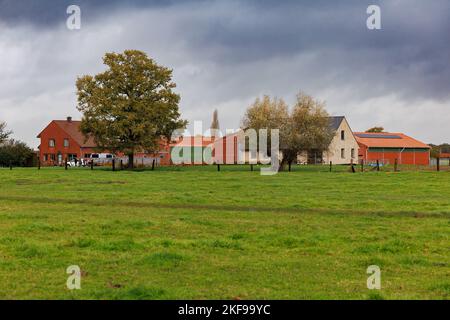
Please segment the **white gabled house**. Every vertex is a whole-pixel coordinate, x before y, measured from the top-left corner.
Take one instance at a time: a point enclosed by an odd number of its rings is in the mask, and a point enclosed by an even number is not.
[[[343,164],[358,163],[358,143],[345,117],[343,116],[333,116],[329,117],[331,126],[335,133],[328,150],[324,152],[304,151],[298,158],[298,162],[304,164],[317,164],[322,163],[327,164],[331,162],[334,164]]]

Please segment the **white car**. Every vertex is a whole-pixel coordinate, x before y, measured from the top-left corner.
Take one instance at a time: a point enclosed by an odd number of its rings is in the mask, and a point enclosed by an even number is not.
[[[111,162],[114,157],[114,155],[109,153],[95,153],[90,155],[90,159],[89,157],[88,160],[89,164],[91,161],[95,164],[101,164]]]

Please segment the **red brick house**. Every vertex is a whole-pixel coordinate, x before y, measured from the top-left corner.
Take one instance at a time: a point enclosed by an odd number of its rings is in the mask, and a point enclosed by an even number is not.
[[[430,147],[424,143],[410,137],[402,133],[389,133],[385,132],[379,133],[355,132],[354,134],[359,146],[359,159],[367,163],[378,161],[385,164],[394,164],[397,159],[398,164],[421,165],[430,165]]]
[[[85,136],[81,133],[80,128],[81,121],[74,121],[70,116],[65,120],[52,120],[37,137],[40,139],[39,152],[39,158],[42,165],[62,165],[65,161],[65,159],[70,160],[75,159],[90,158],[92,154],[97,154],[100,152],[96,149],[96,145],[92,137],[86,140]],[[157,159],[157,164],[162,165],[166,165],[170,164],[170,156],[169,147],[167,143],[162,140],[160,142],[160,150],[157,154],[139,153],[135,154],[135,160],[136,164],[146,164],[151,163],[153,159]],[[115,154],[119,158],[123,157],[125,164],[128,159],[122,154]]]
[[[95,144],[92,138],[91,138],[86,141],[84,136],[79,129],[81,121],[74,121],[70,116],[65,120],[52,120],[37,137],[40,139],[39,152],[39,158],[42,165],[61,165],[66,159],[70,160],[75,158],[79,159],[83,158],[87,158],[94,152]]]

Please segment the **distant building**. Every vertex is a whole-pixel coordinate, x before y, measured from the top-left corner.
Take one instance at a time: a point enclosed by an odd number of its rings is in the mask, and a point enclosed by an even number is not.
[[[74,121],[70,116],[65,120],[52,120],[36,137],[40,139],[39,152],[39,157],[41,164],[45,166],[62,165],[66,159],[69,161],[76,159],[93,159],[99,152],[93,138],[87,138],[80,132],[80,127],[81,121]],[[135,154],[135,160],[136,164],[149,164],[155,159],[157,164],[162,165],[166,165],[170,164],[169,145],[162,140],[160,142],[160,151],[156,154],[150,154],[143,152]],[[114,156],[121,158],[125,165],[128,160],[121,152]]]
[[[213,148],[212,144],[214,140],[210,137],[198,136],[182,136],[176,142],[171,143],[170,148],[170,158],[171,164],[180,165],[201,165],[207,163],[212,163]]]
[[[397,159],[398,164],[421,165],[430,165],[430,147],[427,145],[402,133],[389,133],[385,132],[381,133],[376,133],[356,132],[355,135],[359,145],[359,158],[366,163],[371,163],[378,161],[385,164],[394,164]]]
[[[231,134],[224,137],[196,136],[183,136],[177,141],[170,144],[171,163],[177,165],[191,165],[214,164],[238,164],[239,155],[244,156],[244,152],[240,146],[238,139],[237,133],[235,134]]]

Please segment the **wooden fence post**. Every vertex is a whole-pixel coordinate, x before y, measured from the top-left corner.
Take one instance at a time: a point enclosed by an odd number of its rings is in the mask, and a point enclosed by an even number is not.
[[[121,158],[120,163],[120,169],[122,172],[123,168],[123,161]]]
[[[377,159],[376,164],[377,171],[380,171],[379,159],[378,161]]]
[[[152,169],[151,170],[153,171],[155,167],[155,159],[153,159],[152,164]]]
[[[66,156],[65,161],[65,170],[69,169],[68,168],[68,161]]]
[[[396,157],[394,164],[394,172],[397,172],[398,170],[398,161]]]
[[[91,158],[91,162],[90,165],[92,171],[94,167],[94,165],[93,158],[92,160]]]
[[[435,160],[437,160],[437,170],[439,173],[440,169],[440,158],[439,157]]]
[[[352,173],[353,173],[357,172],[355,170],[353,159],[351,159],[351,169]]]
[[[112,162],[112,171],[115,171],[115,160],[113,157]]]
[[[42,169],[41,168],[41,165],[40,158],[38,160],[38,170]]]
[[[361,172],[364,172],[364,160],[361,160]]]
[[[253,173],[253,164],[250,164],[250,168]]]
[[[332,172],[332,161],[330,161],[329,167],[329,171]]]
[[[220,172],[220,164],[217,164],[217,171]]]
[[[291,172],[291,162],[289,162],[288,165],[288,171]]]

